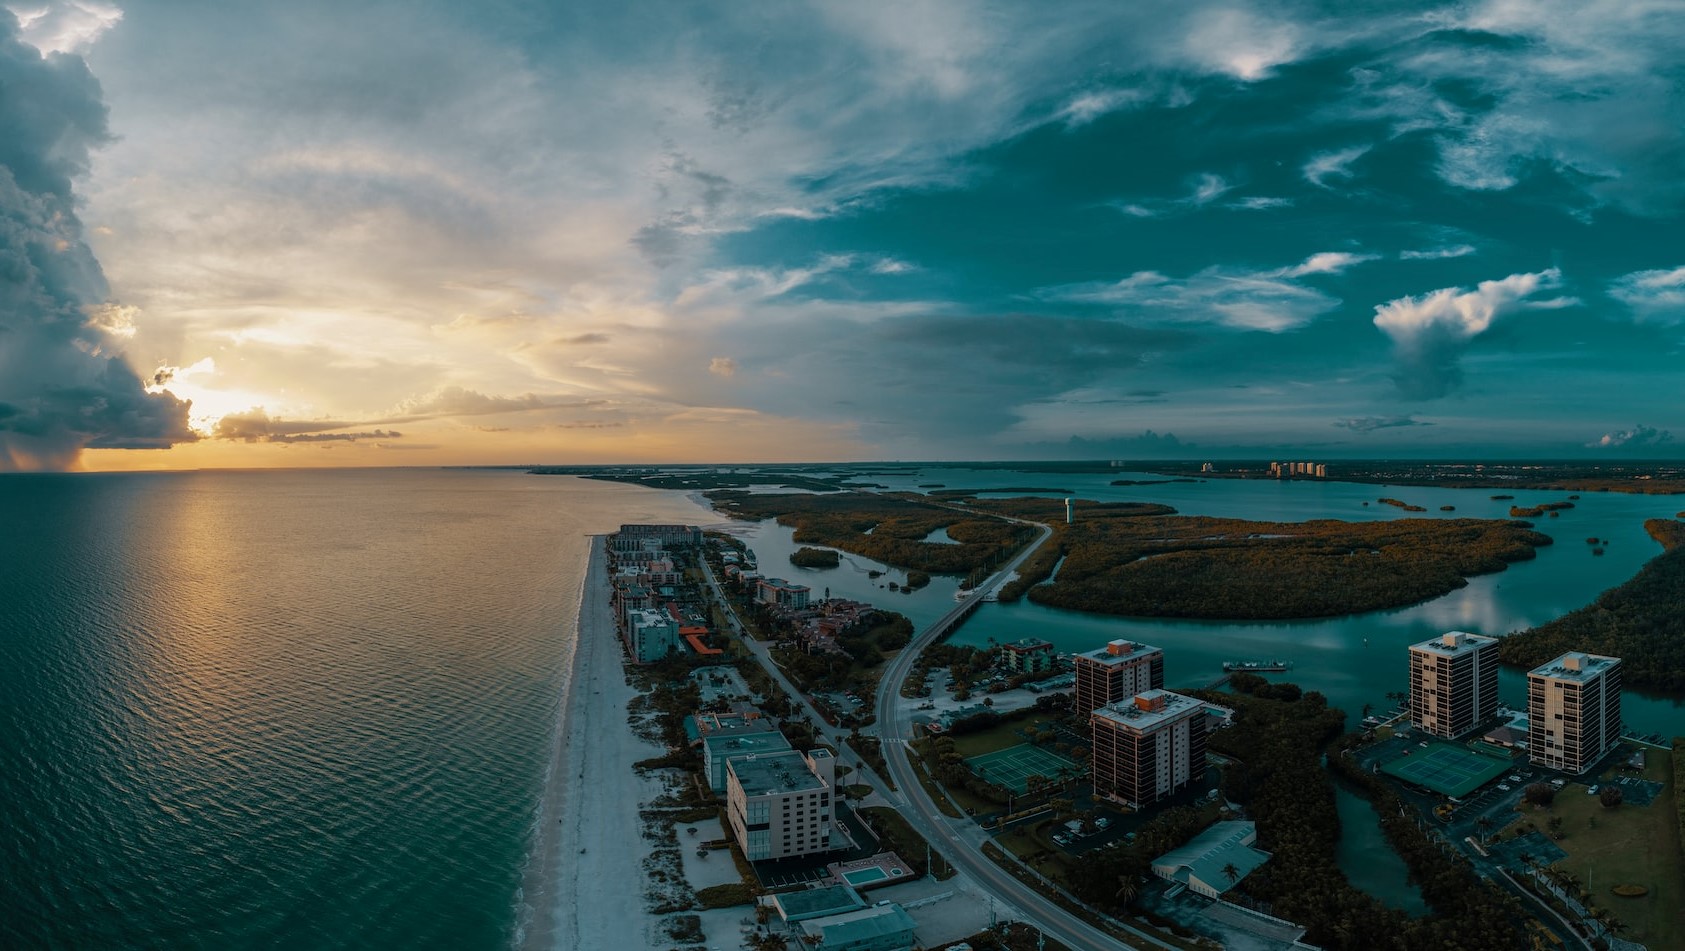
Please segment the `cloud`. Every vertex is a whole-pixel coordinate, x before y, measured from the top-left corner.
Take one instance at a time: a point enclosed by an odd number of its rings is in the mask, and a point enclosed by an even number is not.
[[[1088,124],[1103,115],[1143,103],[1150,98],[1144,90],[1132,88],[1107,88],[1079,93],[1057,112],[1055,118],[1063,121],[1067,128],[1077,128]]]
[[[1635,271],[1617,279],[1610,285],[1609,294],[1627,306],[1642,320],[1670,323],[1685,323],[1685,266],[1666,270],[1662,269]]]
[[[378,422],[417,420],[444,417],[490,415],[513,412],[524,412],[569,405],[559,401],[551,400],[529,393],[516,397],[495,397],[459,386],[452,385],[442,387],[423,397],[403,401],[394,409],[393,419]]]
[[[1233,190],[1234,186],[1221,176],[1208,172],[1195,175],[1187,183],[1188,193],[1180,197],[1168,199],[1143,199],[1131,202],[1114,202],[1111,206],[1130,217],[1151,218],[1187,213],[1205,207]],[[1242,210],[1257,210],[1290,202],[1285,199],[1257,198],[1228,203],[1226,207]]]
[[[1342,252],[1321,252],[1309,256],[1300,264],[1273,272],[1271,276],[1294,278],[1315,274],[1337,274],[1357,264],[1378,259],[1380,255]]]
[[[1248,196],[1229,203],[1227,207],[1239,210],[1268,210],[1293,206],[1294,202],[1291,198],[1272,196]]]
[[[1210,323],[1237,329],[1281,332],[1301,327],[1338,306],[1341,301],[1319,290],[1293,282],[1297,278],[1319,274],[1336,274],[1358,263],[1374,259],[1375,255],[1323,251],[1289,267],[1260,271],[1214,266],[1179,280],[1154,271],[1139,271],[1117,282],[1070,285],[1044,290],[1042,296],[1054,299],[1113,305],[1137,316],[1177,322]]]
[[[1351,167],[1354,162],[1370,151],[1371,145],[1361,145],[1342,149],[1318,153],[1312,156],[1301,169],[1304,179],[1315,187],[1327,189],[1332,187],[1329,180],[1345,181],[1352,178],[1354,174]]]
[[[112,4],[91,0],[39,0],[28,6],[9,7],[18,20],[18,33],[22,40],[45,53],[81,51],[123,18],[122,10]]]
[[[1555,268],[1540,272],[1515,274],[1500,280],[1482,282],[1472,291],[1448,287],[1417,297],[1404,297],[1377,306],[1373,323],[1392,339],[1399,366],[1394,380],[1402,394],[1411,399],[1430,399],[1443,397],[1462,382],[1459,360],[1471,340],[1483,333],[1499,318],[1520,310],[1560,308],[1578,303],[1574,298],[1560,297],[1543,300],[1528,300],[1533,294],[1561,287],[1561,273]]]
[[[1244,81],[1255,81],[1267,77],[1275,67],[1293,61],[1301,51],[1303,45],[1298,26],[1289,19],[1265,18],[1241,9],[1220,8],[1213,10],[1195,10],[1183,41],[1183,53],[1206,68],[1225,73]]]
[[[270,417],[265,408],[257,407],[248,411],[228,414],[215,424],[213,438],[250,443],[304,444],[344,442],[354,442],[366,439],[390,439],[401,438],[402,434],[394,431],[376,430],[360,432],[339,431],[356,424],[326,420],[289,422],[283,419]]]
[[[106,114],[98,84],[79,57],[59,52],[46,58],[20,38],[13,14],[0,7],[0,407],[0,470],[64,468],[74,463],[83,448],[163,448],[197,439],[187,424],[188,404],[167,393],[150,393],[115,345],[132,335],[132,311],[112,304],[101,267],[84,241],[71,181],[88,168],[90,149],[106,141]]]
[[[1457,245],[1433,249],[1413,250],[1404,250],[1399,253],[1399,259],[1404,260],[1439,260],[1463,257],[1476,253],[1476,248],[1468,244]]]
[[[1333,425],[1338,428],[1344,428],[1360,434],[1367,434],[1380,429],[1427,426],[1434,424],[1417,420],[1408,414],[1403,416],[1372,416],[1347,418],[1335,421]]]
[[[1672,441],[1671,431],[1660,431],[1653,427],[1640,424],[1631,429],[1606,433],[1598,439],[1586,444],[1587,448],[1608,449],[1630,449],[1655,448]]]
[[[715,375],[727,378],[735,376],[738,366],[736,361],[728,357],[713,357],[709,364],[709,372]]]

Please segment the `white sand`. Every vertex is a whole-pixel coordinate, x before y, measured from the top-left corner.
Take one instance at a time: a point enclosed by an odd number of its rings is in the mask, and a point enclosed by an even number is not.
[[[632,764],[663,753],[664,749],[636,737],[627,723],[628,702],[638,693],[626,683],[609,598],[603,538],[594,540],[580,602],[580,616],[568,696],[560,732],[561,747],[542,812],[542,841],[524,899],[535,909],[521,944],[532,951],[604,948],[657,948],[672,944],[657,937],[658,917],[646,911],[642,862],[650,850],[642,837],[638,809],[661,794],[660,779],[639,777]]]

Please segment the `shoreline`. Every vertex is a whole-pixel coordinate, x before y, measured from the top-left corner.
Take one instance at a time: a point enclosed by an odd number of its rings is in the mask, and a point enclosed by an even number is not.
[[[581,588],[576,633],[557,738],[558,749],[547,779],[539,817],[539,844],[524,881],[522,903],[530,919],[518,925],[515,945],[527,951],[634,945],[627,927],[639,921],[643,946],[650,946],[656,921],[644,909],[643,839],[637,809],[660,793],[659,782],[641,777],[634,769],[636,761],[661,754],[662,749],[635,736],[626,719],[629,701],[637,695],[624,676],[608,594],[605,537],[593,536]]]

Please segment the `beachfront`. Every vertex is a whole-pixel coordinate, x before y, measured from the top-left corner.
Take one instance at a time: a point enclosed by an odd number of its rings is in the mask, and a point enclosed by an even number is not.
[[[583,583],[568,693],[559,730],[560,748],[548,782],[541,820],[541,847],[525,900],[533,911],[521,946],[531,949],[655,946],[657,918],[645,912],[642,836],[638,808],[662,792],[659,779],[642,777],[633,767],[637,761],[661,754],[663,749],[636,736],[627,721],[628,704],[638,693],[624,677],[609,599],[603,539],[594,538]]]

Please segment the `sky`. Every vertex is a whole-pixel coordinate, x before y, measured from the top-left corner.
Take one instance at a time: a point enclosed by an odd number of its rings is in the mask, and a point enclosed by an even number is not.
[[[1681,458],[1685,435],[1685,0],[1392,3],[611,2],[229,2],[0,0],[0,469],[1041,458],[1414,457]]]

